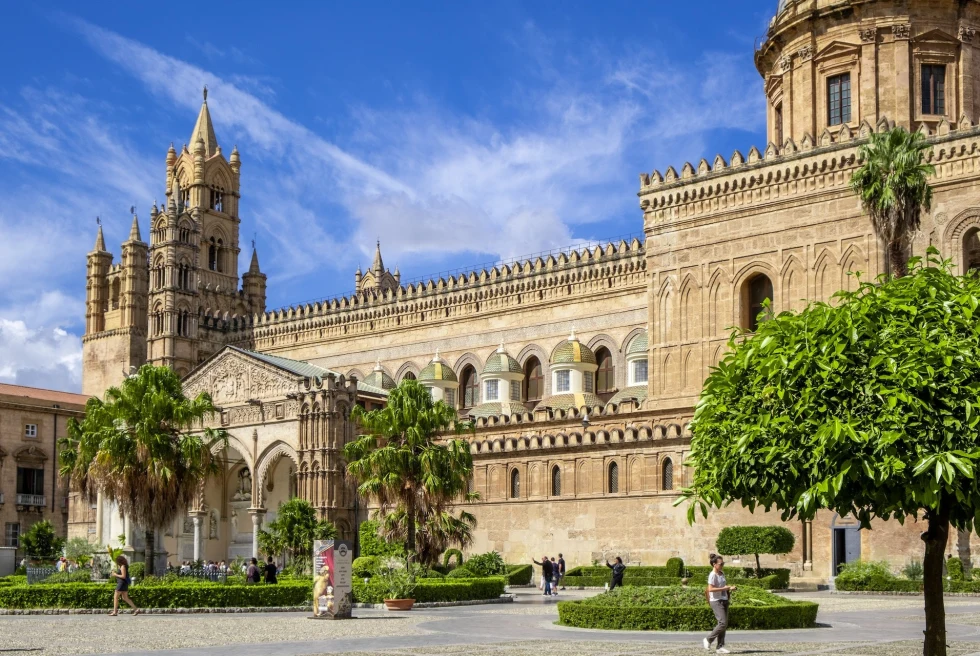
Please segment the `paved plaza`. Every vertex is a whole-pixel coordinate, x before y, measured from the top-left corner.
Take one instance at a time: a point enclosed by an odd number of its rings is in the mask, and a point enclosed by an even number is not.
[[[123,616],[113,618],[102,615],[0,616],[0,653],[63,654],[154,654],[158,656],[283,656],[343,653],[349,654],[448,655],[482,653],[494,656],[513,656],[549,654],[694,656],[707,653],[699,646],[702,634],[598,631],[557,627],[555,602],[531,590],[520,590],[513,604],[428,609],[396,614],[381,610],[358,609],[352,621],[313,621],[299,613],[275,613]],[[728,646],[733,653],[781,655],[822,654],[857,656],[916,656],[921,653],[920,637],[923,626],[922,597],[870,597],[815,593],[786,595],[798,599],[810,599],[820,603],[819,628],[805,630],[730,632]],[[980,598],[947,598],[950,656],[980,655]],[[595,593],[569,592],[565,599]]]

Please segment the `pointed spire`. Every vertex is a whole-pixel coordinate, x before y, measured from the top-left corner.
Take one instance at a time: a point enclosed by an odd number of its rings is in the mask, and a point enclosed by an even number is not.
[[[253,251],[250,264],[248,274],[256,274],[260,273],[259,263],[257,254],[257,250],[253,244]]]
[[[94,249],[95,252],[106,252],[106,248],[101,223],[99,223],[97,231],[97,236]]]
[[[135,241],[140,242],[142,241],[140,231],[137,214],[133,213],[133,220],[129,237],[129,241]]]
[[[205,150],[205,157],[209,158],[215,154],[218,144],[207,103],[207,89],[205,86],[204,91],[204,100],[198,117],[189,141],[193,145],[199,138],[204,142]]]
[[[376,251],[372,265],[372,270],[379,272],[384,272],[384,267],[380,249],[380,240],[378,240],[377,243]]]

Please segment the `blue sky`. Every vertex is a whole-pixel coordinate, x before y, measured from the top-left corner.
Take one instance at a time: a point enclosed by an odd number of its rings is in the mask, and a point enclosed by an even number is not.
[[[776,0],[673,2],[535,2],[323,2],[265,3],[6,3],[0,6],[0,60],[6,63],[0,82],[0,290],[0,381],[79,390],[84,322],[85,256],[94,242],[96,214],[102,217],[109,246],[116,256],[130,226],[129,206],[136,205],[146,238],[149,206],[163,197],[166,148],[188,142],[206,83],[217,136],[226,153],[237,143],[242,156],[241,269],[247,268],[253,234],[269,281],[269,308],[350,291],[356,267],[368,265],[379,237],[386,264],[408,281],[444,270],[629,234],[643,234],[637,201],[638,173],[765,145],[762,83],[752,64],[753,43],[765,30]]]

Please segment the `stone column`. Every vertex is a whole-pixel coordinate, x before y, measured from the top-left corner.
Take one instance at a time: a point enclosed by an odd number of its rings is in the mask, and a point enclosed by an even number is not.
[[[131,547],[133,543],[132,536],[132,522],[128,516],[123,516],[124,536],[124,543],[123,547],[127,548]]]
[[[252,554],[251,557],[258,557],[258,537],[264,515],[266,511],[264,508],[251,508],[247,510],[251,517],[253,525],[252,550]]]
[[[96,505],[97,503],[96,512],[96,539],[99,545],[104,546],[103,539],[104,515],[104,506],[102,494],[100,491],[97,495]]]
[[[192,513],[191,517],[193,525],[193,559],[195,562],[201,560],[201,530],[202,518],[200,513]]]

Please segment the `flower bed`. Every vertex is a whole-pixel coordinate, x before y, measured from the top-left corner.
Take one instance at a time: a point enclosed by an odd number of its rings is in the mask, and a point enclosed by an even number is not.
[[[696,631],[708,631],[717,623],[710,607],[705,599],[703,587],[644,588],[635,586],[622,588],[581,601],[559,602],[559,624],[583,628],[630,630]],[[733,593],[729,614],[729,628],[760,630],[815,627],[818,605],[813,603],[792,601],[758,588],[741,588]]]
[[[449,579],[422,579],[418,581],[412,596],[418,603],[437,602],[447,602],[497,599],[504,593],[506,580],[503,576],[483,578]],[[362,581],[353,581],[354,598],[357,603],[382,603],[385,597],[385,590],[382,582],[374,578],[366,584]]]

